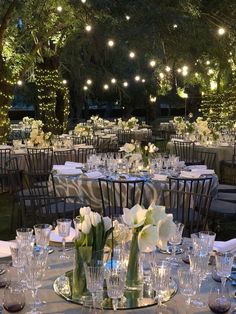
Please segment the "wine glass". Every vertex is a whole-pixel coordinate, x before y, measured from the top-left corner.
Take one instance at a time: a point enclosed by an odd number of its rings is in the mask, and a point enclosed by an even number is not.
[[[222,286],[225,286],[227,279],[230,276],[233,264],[234,258],[234,254],[227,252],[223,253],[217,252],[215,258],[216,256],[216,267],[217,275],[221,277],[221,280]]]
[[[202,236],[200,232],[199,233],[195,233],[191,234],[192,243],[193,247],[193,254],[198,255],[208,255],[209,251],[209,246],[210,238],[208,237]]]
[[[217,313],[227,313],[231,306],[231,303],[228,288],[229,287],[225,286],[219,285],[221,286],[216,286],[212,287],[208,297],[208,305],[212,312]]]
[[[97,294],[103,290],[104,276],[105,272],[104,271],[104,267],[102,262],[101,261],[97,261],[89,264],[84,263],[85,274],[86,278],[87,289],[89,290],[92,295],[93,305],[94,309],[96,306],[96,298]]]
[[[8,286],[7,284],[4,290],[3,302],[3,306],[8,312],[12,313],[21,311],[24,308],[25,304],[25,295],[21,285],[17,282],[9,282]]]
[[[123,294],[124,294],[125,286],[126,272],[124,268],[120,267],[115,267],[117,268],[112,268],[106,271],[106,276],[107,292],[108,296],[112,299],[113,310],[116,311],[118,307],[118,299],[122,298]]]
[[[200,255],[190,254],[189,256],[190,266],[190,270],[193,275],[194,279],[194,286],[196,290],[196,293],[200,294],[201,284],[202,282],[205,278],[208,267],[209,257],[208,255]],[[192,300],[192,304],[193,304],[199,308],[205,307],[205,303],[199,298]]]
[[[187,297],[187,300],[184,302],[188,305],[192,304],[191,303],[191,296],[193,296],[196,292],[196,290],[194,288],[194,277],[192,273],[191,273],[189,269],[181,268],[179,268],[177,272],[178,276],[180,293]]]
[[[60,259],[66,260],[70,258],[68,257],[70,256],[66,255],[65,246],[65,238],[69,236],[70,234],[70,229],[72,221],[71,219],[61,218],[59,219],[57,219],[58,233],[61,238],[62,236],[62,254],[60,255]]]
[[[169,240],[169,242],[172,246],[172,252],[171,250],[172,256],[169,260],[173,266],[179,266],[179,263],[177,258],[176,257],[176,246],[180,244],[181,244],[182,239],[182,235],[184,227],[184,224],[181,223],[176,221],[175,224],[175,231],[174,233]]]
[[[53,227],[49,224],[38,224],[34,226],[35,236],[36,245],[40,246],[46,249],[47,247],[48,249],[50,239],[50,235],[52,228]]]
[[[170,283],[171,269],[170,264],[167,262],[163,262],[160,264],[156,264],[156,265],[152,267],[152,271],[151,278],[152,278],[153,290],[155,290],[158,303],[157,306],[157,310],[158,314],[160,312],[164,314],[170,312],[162,302],[165,295],[169,290]]]
[[[20,240],[30,240],[32,238],[33,234],[33,229],[31,228],[18,228],[17,230],[16,228],[17,239]]]
[[[38,290],[41,286],[43,275],[44,277],[45,268],[48,252],[48,251],[41,247],[35,247],[31,255],[27,256],[25,268],[26,278],[27,288],[32,290],[33,302],[33,307],[31,311],[27,313],[30,314],[38,314],[37,307],[37,296]]]

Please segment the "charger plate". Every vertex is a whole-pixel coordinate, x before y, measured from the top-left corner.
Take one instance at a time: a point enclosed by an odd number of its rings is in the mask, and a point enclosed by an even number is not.
[[[118,309],[124,310],[125,309],[134,309],[147,307],[152,306],[157,304],[154,293],[149,284],[144,283],[139,290],[130,290],[126,289],[124,295],[119,302]],[[72,296],[72,291],[71,287],[72,283],[72,277],[73,271],[69,271],[63,275],[59,276],[54,282],[53,287],[56,294],[60,296],[67,301],[81,305],[83,305],[84,298],[78,299],[74,299]],[[169,300],[177,293],[178,287],[176,282],[172,279],[170,279],[170,290],[166,292],[163,296],[163,302],[167,302]],[[108,310],[109,309],[113,309],[111,299],[107,295],[106,291],[104,288],[103,303],[103,308]],[[83,297],[88,297],[89,293]]]

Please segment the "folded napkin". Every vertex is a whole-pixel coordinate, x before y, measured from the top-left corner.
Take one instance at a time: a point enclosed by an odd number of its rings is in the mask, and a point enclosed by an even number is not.
[[[220,143],[220,146],[225,147],[229,146],[229,144],[227,143]]]
[[[174,142],[183,142],[185,140],[177,138],[172,138],[171,141]]]
[[[90,171],[92,172],[88,172],[84,174],[87,178],[93,179],[97,179],[103,177],[103,174],[101,172],[97,171]]]
[[[63,165],[53,165],[53,170],[55,170],[58,175],[78,175],[82,174],[82,170],[80,169],[73,168]]]
[[[190,165],[192,166],[187,166],[187,169],[191,170],[200,169],[205,169],[203,170],[207,169],[207,166],[205,165]]]
[[[215,250],[223,253],[227,251],[234,252],[236,252],[236,238],[226,241],[216,241],[215,240],[213,249]]]
[[[181,171],[180,176],[180,177],[185,178],[194,178],[192,179],[196,178],[199,178],[201,175],[202,174],[198,172],[186,171]]]
[[[193,173],[197,173],[201,175],[210,175],[215,174],[215,173],[214,169],[192,169],[191,173],[192,172]]]
[[[62,242],[62,236],[61,238],[58,234],[58,227],[56,227],[54,231],[53,229],[50,234],[50,241],[55,242]],[[73,241],[75,237],[75,231],[71,226],[70,230],[70,234],[69,236],[65,238],[66,242],[73,242]]]
[[[65,166],[66,166],[70,168],[83,168],[84,165],[83,164],[78,162],[67,161],[65,162]]]
[[[80,149],[93,148],[93,145],[79,144],[78,144],[74,145],[75,150],[76,149],[79,149],[80,147]]]
[[[0,239],[0,258],[8,257],[11,256],[10,246],[12,242],[10,241],[1,241]]]
[[[152,180],[157,181],[166,181],[167,179],[167,175],[158,174],[154,174],[152,178]]]

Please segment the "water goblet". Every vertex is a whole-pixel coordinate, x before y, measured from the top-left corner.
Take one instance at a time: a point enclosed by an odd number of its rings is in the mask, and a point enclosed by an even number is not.
[[[191,304],[191,296],[193,296],[196,292],[196,290],[194,288],[194,277],[190,270],[185,268],[179,268],[177,272],[178,276],[180,293],[187,297],[186,304],[189,305]]]
[[[195,234],[191,234],[192,243],[193,247],[193,254],[196,255],[208,255],[209,247],[209,237],[203,237],[199,234],[201,233],[193,233]]]
[[[217,313],[227,313],[231,306],[231,303],[228,288],[229,287],[225,286],[219,285],[221,286],[216,286],[212,287],[208,297],[208,305],[212,312]]]
[[[172,257],[168,260],[171,261],[171,265],[175,266],[179,266],[179,263],[176,257],[176,246],[180,244],[181,244],[182,239],[182,235],[184,227],[184,224],[181,223],[176,221],[175,224],[175,231],[174,233],[169,240],[169,242],[172,246]]]
[[[97,261],[89,264],[84,263],[84,267],[86,279],[87,288],[92,295],[93,305],[94,309],[96,306],[96,295],[103,290],[104,277],[105,273],[103,264],[101,261]]]
[[[24,308],[25,304],[25,295],[21,285],[17,282],[9,282],[9,284],[7,284],[4,290],[3,302],[3,306],[8,312],[13,313],[21,311]]]
[[[221,279],[222,286],[225,286],[227,279],[230,276],[233,264],[234,258],[234,254],[233,254],[229,252],[221,253],[222,252],[217,252],[215,258],[216,256],[216,267],[217,275],[222,278]]]
[[[118,299],[122,298],[123,294],[124,294],[125,286],[126,272],[124,268],[120,267],[115,267],[117,268],[112,268],[106,271],[106,276],[107,292],[108,296],[112,299],[113,310],[116,311],[118,307]]]
[[[38,224],[34,226],[35,236],[36,245],[40,246],[44,248],[48,248],[50,239],[50,235],[52,228],[53,227],[49,224]]]
[[[62,254],[60,255],[60,259],[64,259],[65,260],[69,259],[69,257],[70,256],[66,255],[65,246],[65,242],[66,242],[65,238],[70,235],[70,229],[72,221],[71,219],[61,218],[59,219],[57,219],[58,233],[61,238],[62,236]]]
[[[26,241],[30,241],[32,239],[33,235],[33,229],[31,228],[19,228],[17,229],[16,230],[17,240],[22,241],[20,240]]]
[[[216,233],[211,231],[200,231],[199,234],[199,238],[204,240],[205,239],[207,241],[208,245],[208,254],[212,252],[213,250],[214,242],[216,237]]]

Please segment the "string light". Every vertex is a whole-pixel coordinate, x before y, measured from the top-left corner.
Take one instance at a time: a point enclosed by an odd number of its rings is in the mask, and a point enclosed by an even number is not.
[[[67,80],[64,79],[62,82],[65,86],[67,84]]]
[[[135,58],[136,55],[135,52],[131,51],[129,54],[129,56],[131,59]]]
[[[87,91],[88,90],[88,86],[85,85],[83,88],[84,91]]]
[[[126,81],[124,81],[123,84],[124,87],[128,87],[128,82]]]
[[[151,67],[155,67],[156,65],[156,61],[155,60],[151,60],[149,63],[149,64]]]
[[[62,10],[62,6],[58,6],[57,9],[58,12],[62,12],[63,8]]]
[[[211,80],[210,85],[211,90],[216,90],[217,88],[217,82],[216,81],[212,81]]]
[[[114,78],[112,78],[111,81],[112,84],[114,84],[118,81]]]
[[[179,67],[177,70],[178,73],[181,73],[182,71]]]
[[[17,83],[18,86],[22,86],[23,84],[22,80],[18,80]]]
[[[108,90],[109,89],[109,85],[108,84],[104,84],[103,88],[105,89],[103,90]]]
[[[206,65],[210,65],[210,61],[208,59],[206,62]]]
[[[82,3],[86,3],[86,0],[81,0]]]
[[[162,80],[164,78],[164,74],[161,72],[159,75]]]
[[[135,81],[138,81],[136,82],[140,81],[140,76],[138,75],[135,76]]]
[[[195,77],[198,77],[199,75],[196,71],[195,73]]]
[[[213,69],[209,69],[208,71],[208,75],[210,75],[214,73]]]
[[[183,76],[187,76],[188,74],[188,65],[187,67],[186,65],[182,67],[182,74]]]
[[[108,43],[107,43],[109,47],[113,47],[115,43],[114,42],[114,41],[110,39],[109,41],[108,39]]]
[[[218,30],[218,34],[221,36],[225,34],[226,30],[222,27],[221,26]]]
[[[142,83],[145,83],[147,81],[144,79],[142,79]]]
[[[92,26],[90,25],[86,25],[85,28],[86,31],[89,32],[92,30]]]
[[[167,67],[165,68],[166,72],[170,72],[171,68],[169,66],[165,66]]]
[[[173,27],[175,29],[179,26],[176,24],[174,24]]]
[[[154,103],[155,101],[156,103],[156,98],[157,100],[156,96],[154,96],[150,95],[149,98],[150,102]]]
[[[130,20],[130,16],[128,15],[125,16],[125,17],[127,21]]]
[[[92,85],[92,80],[91,79],[87,79],[87,82],[86,80],[87,85]]]

